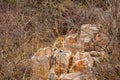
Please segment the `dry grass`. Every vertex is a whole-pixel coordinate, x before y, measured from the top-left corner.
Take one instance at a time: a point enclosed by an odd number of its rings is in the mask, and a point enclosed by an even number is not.
[[[41,0],[0,0],[0,64],[0,79],[3,80],[13,80],[11,79],[18,80],[24,80],[28,79],[29,80],[31,76],[31,67],[30,62],[29,60],[34,53],[41,47],[45,47],[49,44],[50,45],[52,45],[56,37],[58,36],[54,28],[55,26],[55,20],[58,24],[58,28],[61,35],[65,35],[72,27],[80,27],[81,24],[89,23],[93,23],[100,24],[100,28],[102,32],[106,33],[110,40],[110,44],[105,49],[110,48],[107,50],[109,54],[110,52],[110,57],[109,61],[104,64],[102,63],[95,69],[98,73],[97,77],[101,80],[112,80],[119,79],[120,77],[120,73],[119,69],[120,67],[120,63],[118,63],[120,60],[119,56],[120,56],[119,52],[120,46],[119,47],[120,41],[120,12],[119,8],[120,6],[119,2],[115,2],[120,0],[113,0],[101,1],[95,0],[90,2],[86,0],[59,0],[55,1]]]

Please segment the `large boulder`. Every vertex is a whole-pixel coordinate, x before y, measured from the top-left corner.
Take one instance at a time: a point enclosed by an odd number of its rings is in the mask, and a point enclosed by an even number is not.
[[[83,58],[85,59],[78,60],[73,63],[71,67],[70,72],[81,72],[88,71],[92,68],[91,67],[89,60],[87,58]]]
[[[81,26],[81,33],[79,38],[79,42],[78,40],[80,47],[81,45],[81,50],[88,51],[92,50],[93,49],[92,42],[94,41],[95,37],[95,36],[99,31],[98,27],[96,26],[98,25],[92,24],[85,24]]]
[[[65,47],[66,49],[71,51],[72,53],[76,53],[78,49],[78,44],[77,46],[79,36],[80,34],[80,30],[77,29],[79,28],[73,28],[73,30],[72,28],[66,36],[65,41]]]
[[[69,63],[71,56],[71,52],[69,50],[65,50],[63,51],[62,50],[58,51],[55,55],[54,53],[55,57],[54,55],[55,59],[55,71],[58,75],[62,73],[66,73],[68,69],[69,65]]]
[[[49,60],[47,56],[45,55],[40,57],[36,60],[33,60],[32,73],[32,78],[35,80],[40,78],[45,79],[47,79],[48,74],[50,67]]]
[[[93,24],[85,24],[81,26],[81,31],[80,38],[80,42],[86,42],[86,43],[91,41],[94,37],[95,34],[99,32],[99,30],[95,24],[91,25]]]
[[[60,52],[59,50],[55,56],[56,60],[56,64],[62,65],[61,66],[61,67],[68,68],[69,64],[69,61],[71,57],[71,52],[68,50],[64,50],[62,51],[61,49]]]
[[[33,64],[32,65],[32,79],[35,80],[43,79],[43,80],[47,79],[47,77],[49,72],[50,66],[51,68],[50,60],[50,56],[54,55],[53,54],[52,49],[48,47],[46,48],[41,48],[35,53],[31,59]]]

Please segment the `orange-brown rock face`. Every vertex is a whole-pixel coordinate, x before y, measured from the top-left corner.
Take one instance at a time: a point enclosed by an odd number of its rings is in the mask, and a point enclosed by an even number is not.
[[[73,30],[72,28],[66,36],[65,39],[65,47],[66,49],[71,51],[72,53],[76,53],[78,49],[77,50],[78,44],[77,46],[79,36],[80,34],[79,35],[80,32],[78,28],[73,28]]]
[[[33,55],[32,60],[33,64],[32,69],[32,78],[33,80],[37,80],[41,79],[46,80],[49,72],[50,66],[50,62],[49,58],[52,54],[52,52],[51,48],[42,48],[39,50]]]
[[[73,46],[77,43],[75,39],[71,37],[70,36],[67,40],[68,45],[72,45],[70,46],[74,45]]]
[[[89,51],[94,49],[92,41],[95,39],[95,36],[99,31],[98,27],[94,24],[93,25],[91,24],[86,24],[82,25],[80,30],[79,31],[76,27],[75,29],[73,28],[66,37],[65,39],[65,43],[66,49],[68,49],[73,53],[75,53],[79,50],[85,51]]]
[[[45,55],[48,57],[51,57],[53,54],[52,48],[48,47],[46,48],[40,48],[32,57],[32,59],[33,61],[38,59],[42,56],[46,56]]]
[[[87,58],[90,64],[89,65],[91,68],[93,65],[93,60],[89,52],[77,52],[73,58],[73,62],[75,62],[75,61]]]
[[[56,63],[59,64],[66,66],[66,69],[68,67],[70,58],[71,56],[71,52],[69,50],[65,50],[61,52],[56,55]]]
[[[78,47],[76,38],[78,35],[78,33],[76,33],[71,35],[70,35],[66,37],[65,42],[65,47],[66,49],[71,51],[72,53],[76,53],[78,49],[76,48]]]
[[[87,58],[86,58],[79,60],[75,61],[71,67],[71,72],[82,72],[87,70],[90,69],[89,62]]]
[[[56,57],[56,62],[55,66],[56,64],[55,68],[55,72],[58,74],[60,74],[64,72],[65,73],[66,73],[69,65],[69,61],[71,57],[71,52],[69,50],[65,50],[63,51],[62,51],[56,54],[58,55],[54,56]]]

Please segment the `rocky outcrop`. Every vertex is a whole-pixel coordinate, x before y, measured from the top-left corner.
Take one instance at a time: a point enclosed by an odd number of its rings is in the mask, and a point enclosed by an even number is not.
[[[99,48],[95,46],[104,46],[108,45],[103,42],[108,42],[108,37],[99,31],[97,25],[93,24],[86,24],[81,26],[81,32],[77,32],[80,30],[75,29],[71,30],[67,36],[66,34],[65,43],[64,41],[65,49],[55,48],[51,48],[49,47],[45,48],[41,48],[35,53],[31,59],[33,63],[33,67],[32,68],[33,72],[32,77],[33,80],[70,80],[97,80],[92,72],[92,68],[96,66],[95,63],[98,63],[104,59],[107,59],[107,57],[106,53],[104,49],[100,47]]]

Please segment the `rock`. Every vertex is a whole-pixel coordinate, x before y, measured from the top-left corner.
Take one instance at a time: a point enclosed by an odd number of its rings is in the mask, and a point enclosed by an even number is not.
[[[77,43],[77,41],[73,38],[75,37],[69,36],[66,38],[66,41],[67,45],[74,47]],[[77,34],[76,33],[76,35],[77,35]]]
[[[85,59],[78,60],[73,63],[71,67],[71,72],[83,72],[87,70],[90,70],[91,68],[91,66],[87,58],[83,58]]]
[[[69,33],[65,39],[65,45],[66,49],[70,50],[71,52],[75,54],[79,49],[83,51],[87,51],[92,50],[95,48],[92,46],[92,42],[95,38],[95,36],[99,31],[99,30],[97,26],[98,25],[92,24],[86,24],[82,25],[80,30],[76,29],[78,28],[74,29],[74,27]]]
[[[89,54],[93,57],[101,57],[102,56],[101,52],[95,51],[90,51]]]
[[[80,53],[80,59],[82,59],[87,58],[90,64],[90,67],[94,66],[93,65],[93,60],[89,52],[83,52],[85,53]]]
[[[73,58],[73,62],[74,62],[78,60],[82,60],[81,59],[87,58],[90,64],[90,67],[94,66],[93,65],[93,60],[89,52],[77,52]]]
[[[73,56],[73,62],[78,61],[76,60],[80,60],[80,52],[78,52],[74,55]]]
[[[98,33],[99,30],[98,29],[96,25],[95,24],[91,25],[93,24],[85,24],[81,26],[81,31],[80,38],[80,42],[84,42],[88,43],[89,42],[94,38],[94,34],[97,33]]]
[[[61,52],[59,52],[56,56],[56,63],[60,65],[62,66],[60,67],[67,68],[68,68],[69,64],[69,61],[71,57],[71,52],[69,50],[65,50]]]
[[[59,80],[72,80],[77,77],[81,75],[81,73],[80,72],[76,72],[74,73],[62,74],[60,75]]]
[[[52,59],[52,58],[54,51],[52,48],[48,47],[44,48],[41,48],[35,53],[31,59],[33,63],[32,66],[32,72],[33,70],[32,76],[33,80],[39,80],[40,78],[44,80],[46,80],[48,78],[49,70],[53,64]]]
[[[47,55],[47,57],[51,57],[53,55],[53,51],[52,48],[48,47],[46,48],[45,49],[45,55]]]
[[[96,67],[96,64],[97,66],[100,62],[105,63],[106,63],[106,60],[108,60],[108,56],[104,51],[98,52],[100,51],[91,51],[89,52],[92,57],[94,64],[93,62],[93,66]]]
[[[90,24],[85,24],[81,26],[81,33],[79,38],[79,42],[78,40],[80,47],[81,45],[81,49],[84,49],[86,51],[92,50],[92,45],[91,47],[92,43],[92,42],[94,39],[97,32],[98,34],[99,30],[97,27],[97,25],[93,24],[94,25]]]
[[[91,51],[89,52],[91,56],[99,59],[99,61],[101,61],[105,59],[107,60],[108,58],[108,54],[104,51]],[[95,58],[94,60],[96,60]]]
[[[91,51],[89,52],[92,57],[101,57],[101,59],[106,58],[107,58],[107,53],[103,51]]]
[[[47,78],[50,67],[50,65],[48,57],[45,55],[40,56],[35,58],[32,58],[33,65],[32,66],[32,76],[33,80],[39,80],[39,78],[43,79],[44,80],[48,79]],[[36,58],[37,58],[37,59],[36,60]]]
[[[70,52],[74,55],[79,49],[81,47],[76,45],[74,46],[65,45],[66,49],[72,51]]]
[[[40,57],[44,55],[45,55],[45,51],[44,48],[40,48],[32,57],[33,58],[31,58],[33,62],[34,60],[34,62]]]
[[[50,73],[49,71],[48,79],[46,80],[57,80],[58,78],[58,77],[55,72],[54,68],[51,68]]]
[[[57,75],[60,75],[62,73],[67,73],[69,65],[69,61],[71,57],[71,52],[68,50],[66,50],[56,49],[54,52],[53,58],[54,60],[53,59],[54,63],[53,65],[56,66],[54,68]]]
[[[58,76],[63,73],[67,73],[68,69],[61,67],[61,65],[57,65],[54,67],[55,71],[55,72]]]
[[[75,73],[62,74],[61,75],[59,78],[59,80],[97,80],[95,76],[93,75],[95,74],[90,73],[86,73],[74,72]]]
[[[109,39],[106,34],[105,34],[101,32],[100,31],[97,35],[96,33],[94,44],[95,42],[96,47],[95,45],[95,50],[97,51],[101,51],[102,50],[106,51],[107,47],[107,46],[109,43],[110,42]]]
[[[41,48],[33,55],[31,59],[36,59],[44,55],[48,56],[46,57],[51,57],[53,54],[52,48],[48,47],[44,48]]]
[[[71,29],[65,39],[65,47],[66,49],[71,51],[72,53],[76,53],[78,49],[77,50],[78,46],[78,43],[77,45],[78,41],[78,40],[80,32],[78,29],[79,28],[73,28],[72,31]]]
[[[103,51],[100,52],[96,51],[92,51],[88,52],[77,52],[73,58],[73,62],[78,61],[76,60],[80,60],[86,58],[87,58],[90,64],[90,67],[92,67],[96,65],[95,63],[98,63],[104,60],[107,60],[108,59],[108,55]]]

